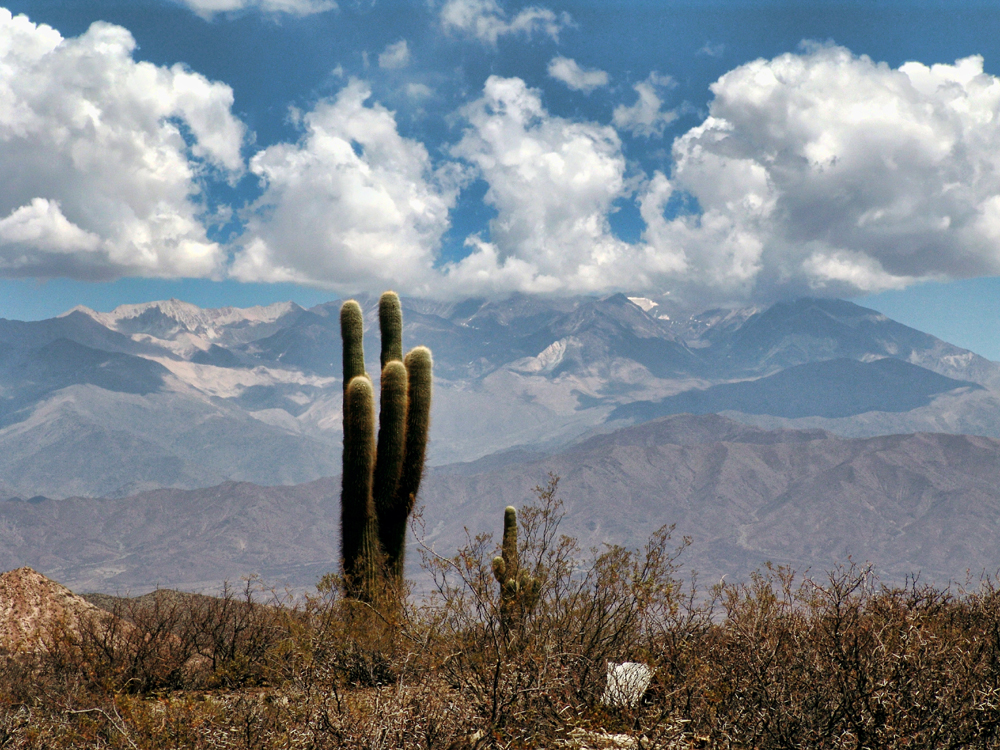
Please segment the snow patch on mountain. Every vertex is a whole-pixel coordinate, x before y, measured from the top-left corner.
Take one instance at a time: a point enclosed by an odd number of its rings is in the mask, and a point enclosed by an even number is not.
[[[579,346],[579,341],[573,337],[556,340],[536,356],[524,358],[511,363],[510,368],[515,371],[527,373],[550,373],[562,362],[566,353],[568,346],[575,345]]]
[[[193,304],[174,299],[122,305],[107,313],[98,312],[84,306],[76,306],[59,317],[64,317],[74,312],[82,312],[107,328],[129,336],[136,341],[156,344],[179,356],[186,357],[200,350],[206,351],[214,344],[226,347],[249,342],[270,335],[283,326],[287,319],[300,313],[304,310],[293,302],[279,302],[267,306],[207,308],[203,309]]]
[[[273,323],[294,310],[300,310],[299,306],[290,301],[275,303],[267,306],[207,308],[200,308],[196,305],[172,298],[168,300],[154,301],[145,303],[120,305],[108,313],[100,313],[83,306],[78,306],[59,317],[63,317],[74,311],[83,312],[107,327],[117,330],[121,327],[124,321],[134,320],[151,310],[157,310],[163,315],[174,320],[188,331],[207,330],[213,327],[222,327],[242,322],[257,323]]]
[[[226,368],[164,358],[148,357],[162,365],[180,380],[201,392],[218,398],[236,398],[247,388],[254,386],[298,385],[319,388],[329,387],[340,381],[336,378],[308,375],[296,370],[285,370],[259,366],[251,368]],[[299,400],[312,401],[308,396],[303,395]]]
[[[204,337],[185,332],[178,334],[172,339],[164,339],[142,333],[133,333],[129,335],[132,340],[141,343],[149,344],[165,350],[182,359],[188,359],[199,352],[208,351],[211,347],[213,342]]]
[[[641,308],[643,311],[648,312],[659,306],[658,303],[648,298],[642,297],[628,297],[629,301]]]

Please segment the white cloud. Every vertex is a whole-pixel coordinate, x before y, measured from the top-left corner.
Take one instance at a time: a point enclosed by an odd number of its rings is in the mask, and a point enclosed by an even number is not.
[[[639,243],[627,244],[614,238],[606,222],[616,200],[629,194],[617,137],[594,124],[572,122],[547,114],[536,94],[517,79],[490,78],[482,99],[465,110],[471,126],[453,153],[474,163],[490,187],[485,199],[499,211],[488,240],[471,238],[472,255],[447,269],[450,279],[480,290],[609,291],[620,289],[666,293],[694,305],[769,300],[801,294],[848,295],[902,287],[920,280],[1000,274],[1000,79],[983,73],[981,57],[971,57],[946,66],[907,63],[896,70],[838,47],[816,46],[771,60],[757,60],[727,73],[713,85],[708,119],[674,141],[672,174],[655,173],[636,197],[645,228]],[[655,129],[655,120],[634,117],[635,122]],[[688,205],[678,216],[677,203]]]
[[[8,216],[0,220],[0,245],[20,245],[46,252],[92,251],[98,249],[101,240],[97,235],[83,230],[68,220],[62,213],[58,202],[35,197],[30,204],[16,209]]]
[[[485,200],[499,212],[491,224],[491,243],[472,238],[473,254],[448,270],[451,279],[481,290],[512,288],[545,291],[571,291],[600,290],[633,280],[632,248],[612,235],[608,218],[615,200],[626,194],[625,161],[617,134],[608,126],[572,121],[547,114],[536,90],[529,89],[521,79],[491,76],[485,84],[483,96],[463,111],[470,125],[452,153],[473,163],[489,185]]]
[[[565,83],[569,88],[589,94],[596,88],[607,86],[609,81],[608,74],[603,70],[581,68],[573,59],[557,56],[551,60],[548,66],[548,75]]]
[[[508,291],[661,293],[698,304],[769,300],[801,293],[844,295],[901,287],[919,280],[1000,274],[1000,79],[983,73],[983,59],[974,56],[949,65],[906,64],[896,69],[838,47],[820,46],[740,66],[713,83],[708,118],[673,142],[671,173],[628,179],[620,138],[613,126],[552,116],[522,79],[491,76],[478,99],[458,111],[466,129],[438,166],[422,143],[400,136],[394,114],[370,99],[370,89],[356,79],[300,117],[302,140],[270,146],[253,156],[249,169],[261,179],[263,195],[244,215],[245,229],[228,264],[225,249],[208,239],[202,185],[209,179],[236,179],[243,171],[244,126],[232,115],[233,91],[179,65],[167,68],[133,60],[134,41],[126,29],[99,22],[75,40],[0,9],[0,270],[0,275],[104,279],[122,276],[230,276],[247,281],[295,281],[343,291],[390,286],[415,294],[503,293]],[[498,212],[487,235],[468,237],[469,256],[442,266],[439,248],[465,176],[473,171],[489,185],[484,201]],[[670,80],[655,74],[635,86],[638,102],[614,110],[614,127],[648,137],[661,135],[673,113],[664,110],[661,93]],[[618,202],[635,198],[645,227],[637,243],[616,238],[609,221]],[[549,63],[552,76],[577,86],[601,85],[594,74],[559,56]],[[487,0],[476,0],[481,16],[500,20],[507,32],[471,24],[470,33],[489,43],[517,26]],[[379,63],[405,59],[404,41],[383,50]],[[421,83],[403,89],[416,100],[433,93]]]
[[[632,106],[619,105],[613,112],[613,124],[620,129],[628,131],[634,135],[648,137],[662,137],[666,125],[675,120],[677,116],[675,112],[660,109],[663,103],[658,92],[665,88],[673,86],[675,82],[668,76],[664,76],[652,71],[646,80],[632,86],[638,95],[638,101]]]
[[[481,97],[460,111],[468,126],[451,154],[468,162],[489,185],[485,201],[497,210],[488,239],[468,237],[469,256],[439,268],[439,244],[462,182],[456,163],[446,163],[435,172],[425,147],[399,135],[393,114],[377,104],[368,104],[370,89],[355,79],[332,101],[323,102],[302,118],[305,133],[300,143],[271,146],[252,158],[250,169],[266,183],[263,197],[254,207],[231,270],[232,277],[247,281],[287,281],[320,285],[340,291],[391,286],[407,293],[445,295],[500,294],[515,290],[545,292],[583,292],[648,286],[652,274],[675,273],[684,263],[679,257],[651,257],[649,247],[622,242],[613,235],[608,218],[617,199],[630,195],[620,140],[611,126],[554,117],[544,109],[538,93],[519,79],[488,78]]]
[[[410,61],[410,53],[407,42],[404,38],[403,40],[388,45],[383,52],[379,54],[378,60],[380,68],[394,70],[406,67]]]
[[[234,178],[244,169],[240,152],[245,128],[231,113],[232,90],[179,66],[167,68],[132,60],[135,43],[127,29],[99,22],[78,38],[64,40],[56,30],[0,8],[0,175],[0,276],[68,276],[91,279],[113,278],[120,275],[203,276],[217,272],[224,261],[223,249],[207,239],[200,217],[199,182],[214,173]]]
[[[396,286],[401,292],[426,293],[435,277],[432,267],[439,240],[449,225],[449,212],[460,188],[460,177],[452,166],[435,172],[424,145],[399,135],[393,113],[378,104],[366,105],[371,90],[361,81],[351,80],[333,101],[323,101],[301,119],[306,133],[298,144],[277,144],[254,155],[249,167],[265,184],[265,192],[248,218],[247,229],[231,268],[232,277],[247,281],[290,281],[320,285],[339,291]]]
[[[446,0],[440,14],[442,26],[446,31],[473,37],[494,46],[500,36],[523,34],[529,38],[537,33],[558,40],[559,32],[572,21],[567,13],[557,14],[549,9],[535,6],[524,8],[511,19],[496,0]]]
[[[970,57],[950,65],[906,64],[896,70],[838,47],[823,46],[746,64],[726,74],[714,84],[709,119],[674,142],[675,167],[670,181],[658,174],[641,199],[648,228],[644,239],[658,253],[683,254],[687,270],[676,284],[707,294],[765,298],[796,293],[848,294],[900,287],[919,279],[1000,275],[1000,79],[982,72],[982,58]],[[701,216],[665,219],[661,210],[678,191],[692,194],[702,209]]]
[[[433,96],[433,91],[430,87],[423,83],[411,82],[406,85],[405,90],[408,97],[415,100],[425,99]]]
[[[332,10],[338,8],[337,3],[332,0],[178,0],[203,18],[211,18],[214,14],[219,13],[249,10],[258,10],[269,13],[286,13],[290,15],[303,16]]]

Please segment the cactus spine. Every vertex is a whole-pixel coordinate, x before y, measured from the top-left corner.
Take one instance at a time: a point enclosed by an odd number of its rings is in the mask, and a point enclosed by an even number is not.
[[[344,466],[342,482],[342,510],[343,568],[350,594],[368,599],[376,589],[377,571],[384,569],[397,585],[402,580],[407,520],[414,504],[422,475],[429,423],[432,380],[432,363],[430,350],[418,346],[403,359],[401,305],[395,292],[385,292],[379,301],[379,316],[382,339],[381,362],[381,401],[377,446],[374,437],[374,411],[371,381],[364,371],[363,322],[360,306],[352,299],[341,307],[341,328],[344,352]],[[360,394],[366,387],[367,400]]]
[[[538,600],[541,585],[537,578],[529,575],[527,570],[521,568],[517,540],[517,511],[512,505],[505,508],[503,538],[500,556],[495,557],[492,562],[492,571],[500,586],[501,606],[501,624],[504,631],[509,633],[523,614],[533,609]]]

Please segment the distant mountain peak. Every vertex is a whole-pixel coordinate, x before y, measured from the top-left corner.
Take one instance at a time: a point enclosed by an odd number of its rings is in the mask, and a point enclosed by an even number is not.
[[[182,345],[177,353],[188,356],[198,350],[207,351],[214,343],[229,346],[247,342],[269,335],[305,310],[293,302],[280,302],[265,306],[208,308],[201,308],[193,304],[172,298],[152,302],[120,305],[110,312],[102,313],[83,306],[75,307],[58,317],[66,317],[76,313],[82,313],[107,328],[139,340],[149,337],[169,342],[180,341]]]
[[[172,297],[171,299],[134,304],[124,304],[107,313],[100,313],[84,306],[77,306],[58,317],[63,317],[73,312],[83,312],[98,322],[114,330],[118,330],[128,321],[133,321],[146,315],[151,311],[155,311],[166,317],[171,318],[190,332],[197,332],[213,326],[224,326],[242,322],[251,323],[273,323],[289,313],[303,310],[292,301],[275,303],[265,306],[255,306],[244,308],[229,306],[218,308],[201,308],[193,304]]]

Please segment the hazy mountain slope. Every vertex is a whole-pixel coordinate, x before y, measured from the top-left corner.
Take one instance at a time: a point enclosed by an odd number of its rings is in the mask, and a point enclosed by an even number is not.
[[[169,373],[163,366],[147,359],[116,352],[108,352],[90,348],[65,338],[59,338],[35,349],[7,350],[0,360],[0,386],[2,393],[0,400],[0,424],[19,420],[18,411],[35,403],[49,394],[67,387],[77,385],[93,385],[108,391],[145,395],[161,390]]]
[[[154,353],[158,351],[155,347],[136,341],[104,326],[79,310],[74,310],[56,318],[38,321],[20,321],[0,319],[0,343],[5,344],[12,350],[36,349],[41,348],[59,339],[66,339],[90,348],[108,352],[118,352],[131,354]]]
[[[501,533],[503,507],[523,504],[552,471],[560,476],[566,516],[559,531],[579,537],[584,549],[607,542],[638,546],[662,524],[677,523],[675,539],[688,534],[693,540],[681,563],[700,571],[707,586],[723,575],[740,580],[767,561],[820,572],[846,560],[870,561],[891,581],[920,570],[924,580],[941,582],[1000,567],[1000,441],[970,436],[923,434],[845,440],[821,431],[760,430],[714,415],[680,415],[601,435],[546,458],[515,454],[430,470],[421,493],[428,544],[441,553],[450,555],[469,533]],[[308,588],[323,572],[337,568],[340,482],[334,478],[292,487],[264,487],[231,483],[203,490],[159,490],[119,499],[15,500],[0,502],[0,567],[28,565],[81,591],[148,590],[156,585],[208,589],[257,571],[275,583]],[[419,556],[411,543],[410,574],[419,575]]]
[[[206,487],[232,478],[270,484],[302,482],[339,471],[340,452],[321,442],[254,418],[223,401],[206,398],[173,380],[173,387],[149,394],[116,393],[89,384],[64,388],[35,404],[25,419],[0,428],[0,478],[16,492],[28,496],[42,494],[59,498],[74,494],[115,495],[156,486]]]
[[[684,318],[646,299],[624,297],[555,299],[517,294],[504,301],[465,300],[451,303],[404,299],[405,345],[429,344],[435,359],[435,391],[428,461],[433,465],[472,460],[504,450],[552,451],[596,431],[674,410],[723,410],[741,420],[826,418],[822,426],[842,434],[861,435],[931,429],[1000,436],[1000,390],[993,391],[998,365],[851,303],[829,300],[802,300],[762,310],[712,311]],[[194,487],[234,478],[270,484],[307,481],[334,472],[340,457],[341,411],[339,300],[304,310],[290,303],[255,308],[206,310],[175,300],[121,306],[108,314],[79,309],[51,321],[0,321],[0,449],[0,479],[31,495],[106,494],[159,486]],[[378,381],[377,298],[360,297],[365,316],[369,373]],[[987,388],[950,391],[928,371]],[[893,368],[904,370],[895,377],[882,377]]]
[[[791,418],[770,415],[725,411],[724,415],[744,423],[768,429],[823,429],[844,437],[861,437],[918,432],[936,432],[977,435],[1000,438],[1000,393],[992,390],[975,390],[959,389],[934,397],[930,404],[904,412],[875,411],[846,417],[829,418],[818,416]]]
[[[553,456],[476,471],[476,464],[435,474],[422,496],[433,541],[445,550],[463,539],[462,529],[498,531],[503,506],[522,503],[534,485],[544,482],[549,471],[561,476],[567,514],[562,531],[581,537],[585,546],[607,542],[636,544],[663,523],[677,523],[677,535],[690,535],[694,541],[686,562],[716,580],[721,574],[742,577],[766,561],[824,569],[851,556],[858,561],[872,560],[887,576],[899,578],[920,569],[932,581],[1000,567],[1000,550],[994,542],[1000,529],[1000,442],[988,438],[933,434],[902,435],[846,440],[824,432],[763,431],[712,415],[699,417],[680,415],[599,436]]]
[[[77,591],[102,591],[108,593],[142,593],[160,585],[213,591],[226,580],[238,584],[242,576],[260,572],[270,581],[290,581],[302,586],[314,585],[322,573],[335,569],[339,553],[339,515],[335,482],[327,480],[293,487],[263,487],[246,483],[229,483],[201,490],[158,490],[120,499],[14,500],[0,501],[0,536],[6,543],[0,551],[0,569],[18,568],[22,559],[31,561],[32,566]]]
[[[755,380],[716,385],[703,390],[691,390],[653,402],[635,402],[618,407],[611,415],[611,419],[648,419],[678,413],[704,414],[731,411],[791,418],[814,416],[831,418],[852,416],[869,412],[906,412],[928,405],[934,396],[958,389],[984,390],[981,386],[949,378],[900,360],[886,358],[869,362],[846,359],[836,359],[793,366],[766,377]]]
[[[822,360],[841,358],[864,360],[886,357],[908,361],[947,376],[985,384],[996,384],[1000,367],[977,355],[895,321],[873,310],[842,300],[804,298],[791,302],[779,302],[766,310],[755,312],[738,325],[732,326],[732,317],[721,317],[699,334],[701,338],[710,340],[711,347],[707,354],[717,368],[737,374],[767,373],[791,366]]]

